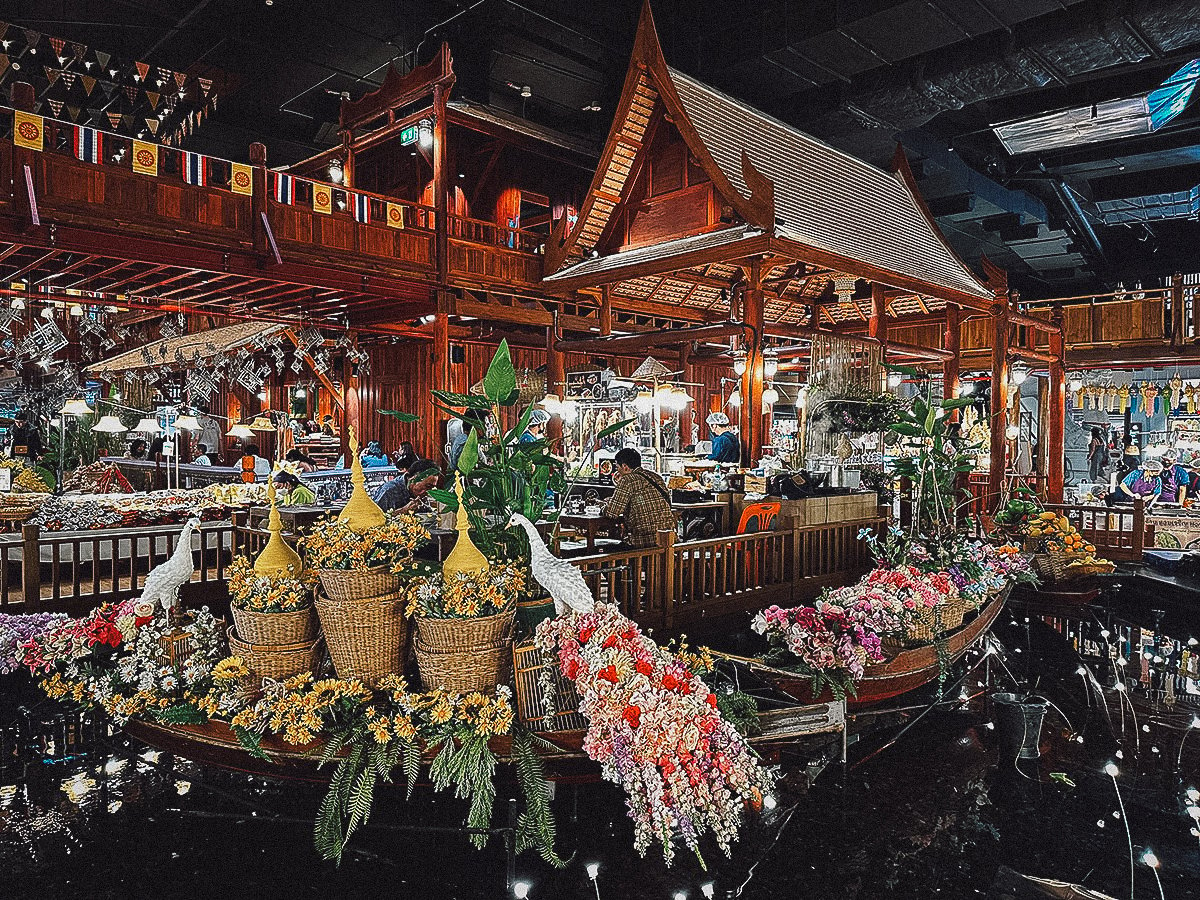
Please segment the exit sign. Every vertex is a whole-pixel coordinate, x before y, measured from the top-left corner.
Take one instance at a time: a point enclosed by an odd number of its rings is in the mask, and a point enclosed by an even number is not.
[[[414,124],[402,129],[400,133],[400,142],[402,146],[406,146],[416,143],[419,137],[419,130],[418,126]]]

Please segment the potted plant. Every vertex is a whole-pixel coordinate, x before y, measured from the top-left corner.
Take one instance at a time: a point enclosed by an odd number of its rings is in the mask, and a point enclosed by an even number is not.
[[[231,561],[228,571],[228,582],[231,600],[231,608],[237,633],[241,639],[252,644],[281,645],[310,642],[316,638],[317,624],[313,610],[313,590],[317,580],[315,575],[307,571],[278,574],[263,574],[255,572],[253,562],[246,557],[238,556]]]

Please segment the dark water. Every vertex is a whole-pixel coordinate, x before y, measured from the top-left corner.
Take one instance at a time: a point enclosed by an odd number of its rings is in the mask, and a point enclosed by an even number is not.
[[[562,851],[575,854],[568,868],[556,872],[528,853],[516,860],[516,878],[529,884],[529,898],[702,898],[708,882],[717,898],[1011,897],[996,882],[1002,868],[1083,885],[1118,898],[1130,898],[1129,838],[1106,762],[1114,761],[1135,854],[1133,897],[1160,897],[1153,871],[1140,861],[1148,846],[1159,859],[1162,894],[1171,900],[1200,896],[1200,842],[1185,806],[1185,789],[1200,785],[1200,735],[1187,731],[1200,709],[1195,683],[1170,675],[1200,622],[1177,610],[1156,617],[1129,585],[1110,605],[1046,620],[1014,606],[995,628],[996,653],[974,655],[951,679],[948,701],[929,710],[929,698],[905,698],[908,710],[858,721],[845,782],[836,762],[809,785],[803,764],[827,747],[794,754],[775,808],[746,830],[730,861],[710,847],[706,873],[682,847],[669,871],[653,849],[644,861],[632,851],[632,834],[618,790],[608,785],[558,786],[556,803]],[[380,796],[370,828],[358,835],[340,869],[320,861],[311,847],[310,822],[323,791],[316,786],[272,783],[155,754],[101,728],[78,727],[19,677],[0,682],[0,897],[81,898],[301,897],[510,898],[503,841],[476,853],[461,835],[406,830],[415,825],[455,826],[463,807],[425,791],[405,805],[401,794]],[[1015,680],[1052,702],[1043,732],[1041,761],[1000,758],[995,713],[986,689],[1011,690]],[[593,861],[601,865],[595,885],[585,872]],[[501,801],[495,822],[507,818]]]

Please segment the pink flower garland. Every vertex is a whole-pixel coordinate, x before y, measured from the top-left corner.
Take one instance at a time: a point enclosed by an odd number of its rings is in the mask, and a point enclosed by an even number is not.
[[[535,637],[543,653],[556,659],[564,675],[574,682],[580,698],[580,710],[590,723],[583,747],[591,759],[601,764],[605,778],[621,786],[627,793],[627,805],[634,824],[636,848],[643,856],[653,840],[661,842],[666,863],[673,861],[672,838],[677,835],[700,857],[699,842],[706,831],[712,831],[721,850],[728,855],[747,805],[758,807],[771,786],[771,777],[733,726],[718,712],[716,696],[679,660],[663,651],[632,622],[611,605],[597,604],[593,613],[568,615],[541,623]]]

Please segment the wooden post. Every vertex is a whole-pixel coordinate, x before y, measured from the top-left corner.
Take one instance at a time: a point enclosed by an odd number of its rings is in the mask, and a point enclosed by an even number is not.
[[[741,406],[740,413],[743,465],[749,467],[762,455],[764,418],[762,407],[765,374],[763,357],[764,299],[761,283],[761,260],[756,258],[750,263],[749,282],[743,292],[743,320],[750,330],[751,334],[747,347],[746,368],[741,380]]]
[[[885,288],[883,284],[874,281],[871,286],[871,297],[872,303],[871,312],[868,322],[868,336],[872,339],[877,341],[885,347],[885,358],[886,356],[887,330],[887,318]]]
[[[673,530],[660,530],[657,535],[658,539],[658,563],[661,568],[658,584],[661,603],[661,622],[663,628],[671,628],[674,618],[674,595],[675,587],[674,558],[674,546],[676,535]],[[635,610],[626,611],[628,615],[632,615]]]
[[[267,207],[268,180],[267,175],[267,149],[264,144],[257,142],[249,144],[249,159],[252,166],[251,181],[252,185],[250,198],[252,246],[255,253],[265,257],[269,251],[266,227],[263,220]]]
[[[601,287],[600,326],[601,335],[607,336],[612,333],[611,285],[606,284]]]
[[[556,394],[561,400],[565,392],[565,369],[564,354],[555,348],[557,337],[555,325],[546,328],[546,363],[547,393]],[[561,417],[553,416],[547,424],[546,437],[551,447],[561,450],[563,423]],[[557,313],[554,320],[557,321]]]
[[[991,308],[994,324],[992,354],[990,428],[990,464],[987,490],[983,511],[991,513],[998,504],[1002,491],[1006,469],[1008,441],[1006,435],[1008,420],[1008,368],[1007,355],[1010,326],[1007,315],[1009,307],[1007,294],[999,294]]]
[[[22,527],[23,546],[22,551],[22,594],[25,613],[41,611],[41,592],[39,539],[40,527],[35,524],[27,524]]]
[[[678,366],[681,371],[681,380],[685,383],[684,390],[695,397],[695,401],[685,406],[679,416],[679,449],[692,444],[691,435],[695,418],[696,403],[700,402],[699,393],[690,383],[696,380],[694,376],[694,369],[691,361],[692,347],[691,342],[685,342],[680,346]]]
[[[1065,347],[1062,327],[1064,318],[1062,307],[1056,305],[1051,311],[1051,321],[1060,326],[1059,330],[1048,334],[1049,350],[1054,359],[1049,365],[1047,447],[1047,500],[1052,503],[1063,503],[1064,488],[1066,384],[1064,359]]]
[[[448,203],[446,179],[447,164],[447,106],[446,87],[440,83],[434,85],[433,104],[434,121],[433,134],[433,179],[436,228],[435,235],[437,270],[440,284],[445,285],[447,280],[448,266]]]
[[[1176,272],[1171,277],[1170,287],[1171,293],[1171,347],[1183,347],[1185,337],[1183,333],[1184,329],[1183,277],[1181,273]]]
[[[449,306],[444,297],[439,296],[438,309],[433,322],[432,370],[431,381],[434,388],[440,390],[453,390],[451,382],[449,332],[449,316],[447,310]],[[425,437],[426,446],[435,449],[443,445],[441,426],[443,415],[430,404],[432,412],[428,420]]]
[[[1141,560],[1143,551],[1145,547],[1145,500],[1140,496],[1134,498],[1133,507],[1133,522],[1131,540],[1131,547],[1135,560]]]
[[[952,352],[953,356],[947,358],[943,363],[943,395],[945,399],[957,398],[960,392],[961,310],[957,307],[948,304],[946,308],[946,316],[943,345],[946,350]],[[951,421],[959,421],[959,414],[956,409],[951,415]]]

